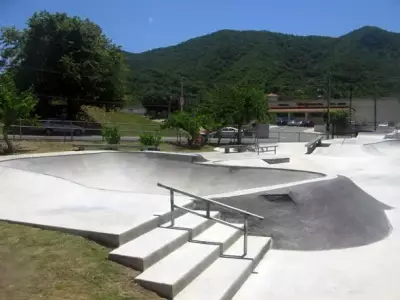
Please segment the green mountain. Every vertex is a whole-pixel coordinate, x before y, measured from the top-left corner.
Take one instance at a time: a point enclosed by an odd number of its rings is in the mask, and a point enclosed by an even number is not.
[[[276,92],[284,97],[313,98],[327,92],[329,73],[331,80],[331,91],[333,98],[348,97],[351,85],[355,96],[389,95],[397,93],[398,82],[400,82],[400,34],[390,32],[374,27],[364,27],[337,38],[314,36],[299,36],[263,31],[242,31],[224,30],[189,40],[177,45],[136,54],[125,53],[132,71],[129,77],[128,88],[144,103],[158,102],[171,96],[175,99],[179,98],[181,80],[184,76],[184,89],[186,98],[199,98],[206,91],[220,85],[237,82],[245,80],[263,86],[266,92]]]

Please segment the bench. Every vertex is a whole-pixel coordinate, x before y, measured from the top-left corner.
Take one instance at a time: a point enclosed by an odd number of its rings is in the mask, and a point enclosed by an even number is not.
[[[260,145],[256,146],[258,155],[261,152],[274,152],[275,155],[277,151],[278,150],[276,150],[278,146],[277,144],[269,144],[265,145]]]
[[[119,144],[115,145],[105,144],[73,144],[73,147],[77,148],[78,151],[83,151],[86,149],[92,149],[111,150],[118,150],[121,148],[127,148],[142,149],[143,147],[144,146],[136,145],[127,145]]]
[[[225,145],[223,146],[219,146],[220,148],[224,148],[224,152],[226,153],[230,153],[231,148],[232,149],[236,149],[238,153],[245,152],[248,148],[250,146],[246,145]]]
[[[324,135],[323,137],[322,135],[314,139],[305,145],[306,148],[307,146],[307,150],[306,154],[311,154],[315,149],[317,147],[321,145],[323,138],[324,140]]]

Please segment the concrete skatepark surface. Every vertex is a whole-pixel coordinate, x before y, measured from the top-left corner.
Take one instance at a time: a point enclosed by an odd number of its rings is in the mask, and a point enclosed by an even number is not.
[[[340,176],[333,179],[304,184],[293,185],[287,188],[275,189],[253,194],[219,199],[219,201],[241,209],[255,211],[265,217],[263,221],[252,220],[250,224],[251,234],[268,236],[273,238],[275,249],[307,251],[327,250],[362,246],[378,241],[386,237],[392,229],[384,211],[392,208],[378,201],[366,193],[346,177]],[[229,221],[233,219],[240,219],[240,215],[236,215],[230,211],[220,209],[223,218]]]
[[[186,172],[184,180],[187,185],[199,182],[207,186],[196,190],[204,195],[210,195],[246,189],[259,189],[259,191],[245,194],[231,195],[225,199],[218,199],[266,216],[264,223],[252,223],[252,231],[258,234],[275,235],[277,242],[273,250],[269,251],[255,271],[232,299],[236,300],[259,299],[390,299],[400,299],[400,288],[398,284],[400,261],[398,253],[400,246],[400,216],[398,203],[400,170],[400,157],[397,153],[398,141],[384,140],[382,135],[362,135],[356,139],[342,139],[327,141],[331,146],[318,148],[310,155],[304,155],[304,144],[290,145],[282,144],[278,149],[278,155],[290,155],[290,162],[277,165],[268,165],[261,158],[273,157],[273,154],[264,154],[259,157],[245,153],[240,160],[240,154],[210,154],[214,162],[200,162],[200,164],[215,164],[206,170],[215,170],[216,174],[198,171],[202,174],[232,176],[233,187],[222,180],[220,189],[210,193],[211,188],[209,179],[197,181]],[[2,190],[6,197],[2,197],[0,218],[15,220],[27,219],[39,223],[45,221],[53,224],[62,223],[111,232],[120,232],[145,221],[138,216],[150,218],[168,211],[168,198],[160,191],[152,190],[150,194],[129,185],[133,183],[126,179],[124,185],[111,184],[104,187],[100,181],[75,181],[64,174],[50,174],[57,163],[56,159],[52,160],[46,176],[30,168],[37,163],[22,162],[17,160],[0,162]],[[265,168],[265,174],[279,170],[283,174],[296,173],[289,180],[277,182],[274,176],[266,176],[267,184],[260,184],[261,171],[256,168]],[[270,203],[265,198],[265,194],[289,194],[293,203]],[[250,169],[231,166],[253,166],[260,176],[250,176]],[[182,204],[190,204],[190,200],[184,197],[176,199]],[[255,182],[237,186],[249,177]],[[101,179],[104,174],[97,168],[97,174]],[[329,174],[325,179],[317,173]],[[236,170],[243,175],[235,177]],[[173,176],[168,171],[163,176]],[[303,170],[304,172],[295,172],[291,170]],[[114,161],[124,161],[114,157]],[[122,176],[114,172],[112,176]],[[300,178],[298,174],[308,174]],[[236,217],[225,214],[227,218]],[[83,174],[84,170],[76,170]]]
[[[90,188],[103,190],[152,194],[168,194],[167,190],[157,187],[158,182],[201,195],[209,195],[222,193],[230,191],[248,189],[322,177],[323,174],[300,171],[241,167],[235,168],[216,165],[192,164],[192,155],[163,155],[145,153],[104,152],[100,153],[80,154],[60,156],[46,156],[34,158],[16,159],[0,162],[0,167],[5,167],[32,172],[62,179]]]
[[[152,153],[94,152],[79,154],[75,152],[62,155],[44,155],[5,157],[0,163],[0,187],[3,192],[1,199],[0,219],[27,224],[34,224],[80,234],[117,247],[123,240],[134,237],[138,234],[132,228],[154,225],[158,216],[166,216],[170,209],[168,191],[155,186],[159,182],[202,195],[209,195],[268,186],[295,181],[318,178],[323,176],[319,173],[287,170],[241,167],[228,167],[215,165],[193,164],[194,161],[205,161],[200,156],[191,155]],[[190,205],[192,201],[176,194],[177,205]]]

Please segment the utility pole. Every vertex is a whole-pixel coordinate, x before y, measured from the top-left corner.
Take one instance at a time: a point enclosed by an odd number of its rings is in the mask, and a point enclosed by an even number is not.
[[[377,86],[375,82],[374,97],[374,129],[376,132],[377,128]]]
[[[328,100],[327,107],[327,139],[329,139],[330,127],[331,120],[330,115],[330,107],[331,89],[331,73],[329,70],[328,77],[328,97],[327,102]]]
[[[171,111],[172,96],[172,95],[169,96],[168,107],[168,119],[170,117]]]
[[[353,84],[351,84],[350,87],[349,102],[349,111],[350,123],[352,120],[352,106],[353,90]]]

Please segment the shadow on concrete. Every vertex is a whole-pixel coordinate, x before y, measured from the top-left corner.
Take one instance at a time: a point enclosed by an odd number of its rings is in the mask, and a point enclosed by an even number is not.
[[[390,233],[391,229],[390,223],[384,211],[392,208],[375,199],[361,189],[346,177],[340,176],[338,178],[294,186],[287,188],[262,193],[218,199],[219,201],[266,217],[263,221],[250,221],[250,233],[256,235],[269,236],[273,238],[273,247],[277,249],[297,250],[308,251],[347,248],[371,244],[384,238]],[[241,216],[226,210],[222,210],[222,219],[234,222],[242,222]]]

